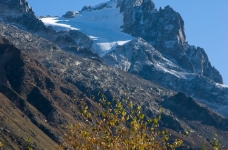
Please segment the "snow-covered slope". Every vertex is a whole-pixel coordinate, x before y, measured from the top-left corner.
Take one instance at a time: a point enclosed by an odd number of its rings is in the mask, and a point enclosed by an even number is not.
[[[110,1],[110,2],[98,5],[89,10],[80,11],[74,18],[62,18],[64,17],[56,18],[58,17],[41,18],[41,19],[47,27],[48,26],[52,26],[54,29],[59,30],[79,30],[87,35],[94,40],[94,42],[92,50],[97,53],[101,56],[103,56],[108,52],[118,45],[122,45],[133,39],[133,37],[121,31],[123,29],[119,28],[123,25],[123,14],[120,13],[120,9],[117,7],[117,3],[114,1]],[[101,8],[103,9],[98,9]]]

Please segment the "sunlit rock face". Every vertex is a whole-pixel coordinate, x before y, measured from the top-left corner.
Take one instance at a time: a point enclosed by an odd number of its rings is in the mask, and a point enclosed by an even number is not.
[[[128,33],[134,36],[143,38],[152,45],[158,50],[167,58],[173,61],[183,68],[190,72],[198,73],[201,72],[205,76],[214,81],[219,83],[223,83],[222,78],[218,71],[213,67],[212,67],[208,58],[204,50],[199,48],[199,51],[194,50],[186,41],[186,36],[184,30],[184,22],[179,13],[175,12],[169,5],[162,9],[157,10],[153,2],[149,0],[139,1],[133,1],[123,1],[119,2],[120,9],[124,14],[124,24],[122,27],[124,32]],[[132,3],[131,7],[129,7],[128,3]]]
[[[201,101],[207,101],[211,103],[218,101],[222,102],[220,105],[227,102],[228,91],[226,86],[222,86],[223,80],[220,74],[211,64],[206,53],[203,48],[197,47],[197,48],[188,44],[184,30],[184,22],[180,14],[176,12],[169,6],[167,6],[163,9],[157,10],[154,4],[151,0],[129,0],[125,1],[118,1],[118,6],[124,17],[122,26],[123,32],[130,34],[138,39],[117,47],[103,57],[106,63],[132,73],[170,89],[183,92]],[[216,105],[214,108],[218,108]]]

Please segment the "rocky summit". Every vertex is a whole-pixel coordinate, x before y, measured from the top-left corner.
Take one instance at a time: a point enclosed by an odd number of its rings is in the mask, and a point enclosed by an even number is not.
[[[84,6],[80,12],[69,11],[62,17],[37,17],[29,6],[26,0],[5,0],[0,2],[0,137],[0,141],[4,141],[4,149],[25,149],[28,145],[28,137],[33,140],[32,149],[56,149],[63,141],[67,125],[82,122],[82,119],[75,100],[86,102],[92,114],[101,111],[98,106],[99,94],[103,93],[110,103],[113,97],[120,99],[123,95],[127,95],[135,105],[142,105],[142,111],[149,117],[154,117],[159,113],[159,107],[163,109],[159,128],[166,129],[172,134],[172,138],[181,138],[184,142],[181,148],[200,149],[203,142],[208,148],[211,142],[207,139],[213,139],[215,132],[221,144],[227,147],[228,131],[228,87],[224,85],[220,73],[212,66],[204,49],[187,43],[184,28],[184,22],[180,14],[176,12],[169,6],[158,10],[152,0],[114,0],[93,6]],[[188,136],[179,135],[185,132],[189,132]]]

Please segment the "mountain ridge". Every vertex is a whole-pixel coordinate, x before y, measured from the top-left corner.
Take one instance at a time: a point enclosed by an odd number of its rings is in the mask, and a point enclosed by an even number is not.
[[[129,41],[122,43],[115,42],[107,46],[112,49],[103,56],[96,54],[93,45],[95,40],[101,37],[95,37],[76,30],[56,31],[51,27],[44,27],[44,29],[33,31],[27,29],[19,22],[9,20],[0,22],[0,58],[0,76],[0,97],[5,97],[3,101],[10,101],[16,105],[17,109],[22,110],[23,115],[31,120],[33,127],[37,129],[37,135],[46,134],[45,139],[51,140],[51,143],[61,142],[62,136],[66,130],[60,124],[74,123],[80,120],[79,110],[71,108],[76,104],[73,100],[73,96],[78,100],[86,101],[92,111],[97,111],[97,101],[91,101],[91,97],[99,93],[103,93],[110,100],[114,97],[120,98],[125,92],[136,105],[141,105],[146,115],[150,117],[155,117],[160,107],[163,108],[162,118],[160,126],[169,130],[174,137],[180,137],[186,142],[194,149],[198,149],[207,137],[213,137],[214,133],[218,133],[218,138],[225,147],[228,143],[224,140],[228,137],[227,118],[220,114],[227,116],[227,105],[226,101],[228,93],[225,85],[220,84],[221,78],[216,72],[210,74],[211,66],[204,50],[187,44],[184,39],[182,40],[179,32],[175,32],[180,38],[175,38],[178,42],[169,48],[175,48],[176,45],[179,49],[178,52],[185,53],[184,57],[189,57],[189,61],[196,64],[191,66],[195,68],[195,72],[189,67],[185,68],[186,65],[179,65],[177,57],[171,59],[165,55],[167,49],[163,51],[157,46],[140,37],[131,37]],[[137,0],[119,1],[113,0],[108,3],[117,5],[102,4],[96,7],[94,11],[92,6],[83,11],[89,13],[97,11],[113,9],[117,16],[121,12],[116,12],[116,5],[119,10],[120,6],[124,2],[132,3],[132,7],[125,9],[129,12],[125,14],[129,15],[134,11],[143,10],[146,12],[137,12],[139,17],[142,15],[160,14],[158,10],[154,9],[152,0]],[[178,133],[186,130],[191,132],[190,137],[181,137]],[[183,92],[186,94],[180,93],[181,89],[189,90],[192,93]],[[97,19],[108,19],[99,14]],[[133,28],[138,29],[138,26],[133,23]],[[120,17],[124,24],[124,16]],[[198,96],[197,101],[191,99]],[[219,111],[216,106],[224,110]],[[163,40],[159,39],[157,45]],[[172,12],[171,8],[165,8]],[[122,28],[118,27],[118,33]],[[7,142],[13,143],[12,139]],[[173,34],[168,40],[173,38]],[[213,110],[218,110],[219,114]],[[29,131],[28,135],[33,135]],[[39,20],[35,17],[29,21],[34,19]],[[23,3],[21,6],[25,7]]]
[[[206,53],[202,48],[189,45],[186,41],[186,36],[184,32],[184,22],[179,13],[175,12],[170,6],[157,10],[153,2],[151,1],[111,1],[92,7],[88,7],[88,9],[83,9],[81,15],[81,19],[85,12],[90,14],[99,21],[102,16],[96,16],[97,13],[103,9],[111,11],[114,8],[119,8],[123,15],[122,28],[124,32],[131,34],[134,38],[129,42],[122,44],[116,44],[109,50],[102,55],[100,51],[96,51],[105,61],[108,64],[124,70],[138,75],[143,78],[149,80],[169,89],[183,92],[206,104],[221,113],[227,115],[226,107],[222,110],[220,110],[224,104],[227,105],[227,98],[228,94],[226,86],[222,86],[223,81],[220,74],[211,64]],[[132,58],[128,56],[134,49],[144,51],[149,51],[154,48],[142,46],[150,44],[161,54],[164,60],[169,60],[169,61],[158,63],[154,63],[154,61],[150,61],[153,55],[147,55],[144,53],[140,53],[137,57],[145,58],[145,61],[137,61],[136,66],[134,61],[131,62]],[[136,71],[130,71],[125,68],[133,68],[135,64]],[[145,41],[138,42],[134,39],[136,38],[141,38]],[[176,67],[166,68],[166,66],[170,66],[169,62]],[[134,46],[128,46],[131,42],[135,42]],[[71,20],[75,22],[77,21],[77,16]],[[125,54],[120,51],[125,48],[126,50]],[[161,68],[158,71],[153,67]],[[121,10],[124,6],[128,7],[123,10]],[[58,26],[58,22],[52,26]],[[219,102],[219,106],[214,105]],[[76,24],[72,24],[73,26],[77,27]],[[151,75],[155,74],[155,76]]]
[[[160,106],[160,103],[164,103],[167,98],[175,94],[174,92],[164,89],[137,77],[138,76],[133,76],[123,71],[119,71],[114,68],[102,66],[98,61],[96,63],[89,59],[84,60],[78,56],[73,59],[84,64],[79,66],[74,70],[80,73],[73,78],[69,76],[73,71],[61,73],[61,70],[57,71],[59,63],[56,63],[54,67],[49,66],[49,70],[57,76],[64,78],[69,82],[73,84],[81,90],[83,95],[79,94],[79,99],[86,96],[90,97],[92,95],[96,95],[98,91],[104,93],[109,99],[113,96],[121,95],[127,89],[129,90],[128,94],[135,104],[140,104],[143,108],[148,116],[153,117],[156,113]],[[175,130],[179,131],[186,130],[192,130],[200,133],[209,138],[211,135],[202,130],[195,125],[194,120],[187,122],[180,118],[176,120],[176,116],[172,112],[164,107],[162,119],[161,126],[172,130],[172,134],[178,136]],[[60,122],[62,117],[57,117],[59,115],[54,115],[56,119],[52,120],[51,118],[47,119],[41,117],[41,121],[44,119],[48,121],[44,124],[51,124],[51,133],[58,134],[61,131],[56,131],[56,124],[58,128],[58,119]],[[222,128],[218,127],[208,127],[212,130],[220,134],[219,138],[225,138],[226,131]],[[194,144],[190,143],[194,148],[201,144],[202,139],[196,134],[192,132],[192,136],[184,140],[188,141],[194,137],[200,139],[198,144]],[[54,140],[53,135],[47,132],[50,128],[46,131],[42,124],[34,124],[43,130],[44,133]],[[32,93],[28,95],[28,99],[27,100],[39,109],[39,105],[32,103],[30,97],[36,93],[32,88],[29,88]],[[62,97],[61,100],[57,98],[58,96],[54,99],[55,103],[55,108],[58,100],[65,102],[66,106],[72,105],[71,102],[66,102],[66,98]],[[77,92],[74,88],[70,86],[71,90],[68,88],[61,88],[62,92],[66,94],[70,94],[72,90]],[[3,91],[1,87],[1,92],[8,96],[11,101],[13,100],[12,94],[9,93],[9,90],[4,90]],[[32,85],[39,86],[37,90],[41,88],[45,88],[45,83],[42,82],[46,80],[38,79],[41,81],[41,84],[36,83]],[[58,83],[52,79],[51,80],[54,84],[55,90],[53,91],[57,91]],[[55,110],[57,114],[61,114],[62,110],[56,109]],[[95,71],[98,69],[103,70],[101,74]],[[209,109],[209,110],[213,115],[216,113]],[[218,117],[224,120],[225,118],[219,115]],[[65,116],[64,120],[72,121],[71,119],[69,120]],[[11,83],[13,82],[13,78],[9,78]],[[47,99],[44,93],[43,100]],[[76,94],[71,94],[71,97],[75,97]],[[30,110],[32,107],[28,107],[30,112],[35,110]],[[16,62],[13,58],[10,62]],[[65,61],[67,57],[62,57]],[[34,122],[33,118],[30,118],[32,122]],[[51,113],[48,117],[53,115],[53,113]],[[45,59],[41,57],[39,60]],[[137,86],[140,82],[140,87]],[[87,69],[83,68],[82,66],[86,67]],[[203,128],[206,126],[202,124]],[[83,76],[79,75],[83,73]],[[106,78],[102,78],[103,75]],[[25,86],[29,86],[26,83]],[[50,95],[48,99],[51,99]],[[61,107],[65,107],[62,104]],[[26,88],[20,88],[23,89],[28,89]],[[110,74],[115,74],[114,76]],[[89,93],[85,91],[90,91]],[[26,114],[27,115],[31,117],[30,115]],[[205,106],[203,106],[203,110]],[[10,65],[9,63],[6,64]]]

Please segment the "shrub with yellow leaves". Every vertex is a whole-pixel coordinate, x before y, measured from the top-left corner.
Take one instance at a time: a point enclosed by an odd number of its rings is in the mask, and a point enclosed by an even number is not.
[[[183,144],[181,139],[177,139],[172,143],[168,143],[169,137],[170,135],[167,130],[165,131],[158,131],[158,124],[161,118],[161,114],[162,108],[156,118],[148,118],[143,114],[140,106],[133,105],[133,101],[132,103],[127,96],[123,101],[117,100],[113,100],[112,103],[106,100],[103,93],[99,102],[102,111],[100,113],[94,114],[90,112],[86,103],[82,101],[77,101],[77,108],[80,110],[83,120],[84,121],[77,124],[72,125],[68,125],[68,132],[65,136],[65,140],[60,149],[85,150],[111,150],[144,150],[149,149],[147,150],[158,149],[156,150],[175,149]]]

